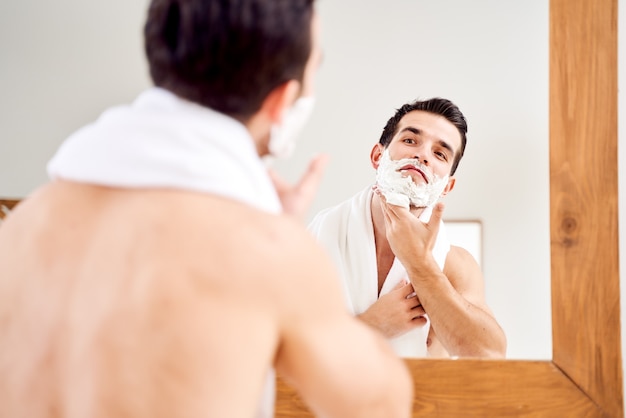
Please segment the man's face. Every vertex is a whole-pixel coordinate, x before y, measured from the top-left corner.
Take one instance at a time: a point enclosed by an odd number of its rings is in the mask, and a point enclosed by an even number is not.
[[[417,110],[408,113],[400,120],[394,136],[386,148],[379,144],[375,144],[371,154],[372,166],[377,170],[376,183],[389,202],[401,206],[425,207],[433,204],[442,196],[446,195],[454,187],[455,177],[448,177],[456,154],[461,146],[461,135],[454,125],[442,116],[428,112]]]
[[[455,126],[442,116],[428,112],[419,110],[407,113],[400,121],[396,133],[388,146],[390,160],[419,159],[420,167],[408,164],[397,170],[404,176],[410,176],[416,185],[431,183],[434,176],[442,178],[450,174],[454,158],[461,146],[461,135]],[[383,145],[377,144],[372,151],[371,158],[373,167],[377,169],[384,150]],[[444,190],[442,196],[452,189],[455,179],[450,177],[448,184]]]

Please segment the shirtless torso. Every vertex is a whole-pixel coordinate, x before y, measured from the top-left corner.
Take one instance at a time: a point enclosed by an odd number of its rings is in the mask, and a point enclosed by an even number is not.
[[[0,227],[0,393],[1,416],[14,417],[125,417],[251,417],[256,412],[268,369],[271,365],[302,394],[313,410],[331,416],[408,416],[410,408],[409,376],[384,341],[346,312],[332,265],[302,226],[288,217],[268,214],[230,200],[206,194],[158,190],[132,191],[56,181],[43,187],[17,207]]]

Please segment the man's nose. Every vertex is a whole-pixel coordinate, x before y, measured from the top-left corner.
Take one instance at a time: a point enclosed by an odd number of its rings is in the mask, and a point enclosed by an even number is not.
[[[415,159],[420,163],[426,165],[428,165],[428,160],[424,155],[424,153],[417,153],[414,155],[414,159]],[[420,158],[420,154],[422,155]]]

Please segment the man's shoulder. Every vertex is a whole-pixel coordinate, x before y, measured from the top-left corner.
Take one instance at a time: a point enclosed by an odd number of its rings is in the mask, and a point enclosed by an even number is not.
[[[289,215],[270,213],[240,202],[215,196],[207,196],[188,202],[180,216],[180,232],[174,232],[166,238],[185,245],[186,251],[182,256],[187,262],[210,275],[217,270],[228,270],[231,279],[238,276],[238,280],[251,280],[268,288],[285,283],[286,278],[295,283],[325,269],[323,251],[302,222]]]
[[[463,247],[456,245],[451,244],[449,252],[448,257],[455,262],[462,263],[475,263],[476,261],[472,255],[468,250]]]
[[[246,203],[215,195],[204,195],[197,200],[188,204],[185,209],[185,216],[181,216],[181,221],[189,226],[210,232],[221,231],[229,231],[233,234],[242,238],[256,236],[261,240],[270,240],[275,246],[292,242],[296,238],[309,238],[303,224],[291,216],[281,213],[273,213],[252,206]]]
[[[446,258],[444,269],[444,272],[455,288],[473,286],[477,283],[482,283],[482,272],[478,263],[469,251],[462,247],[455,245],[450,245],[450,249]]]

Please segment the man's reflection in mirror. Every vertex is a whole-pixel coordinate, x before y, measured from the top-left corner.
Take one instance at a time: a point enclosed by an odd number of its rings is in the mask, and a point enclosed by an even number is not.
[[[466,147],[467,122],[460,109],[448,99],[433,98],[428,100],[418,100],[402,105],[387,122],[377,143],[373,146],[370,156],[372,166],[376,171],[376,181],[339,205],[323,210],[316,215],[310,225],[310,229],[327,249],[338,266],[347,303],[352,313],[388,338],[398,355],[405,357],[453,357],[504,358],[506,351],[506,337],[485,300],[484,279],[478,263],[468,251],[448,242],[442,217],[444,205],[438,200],[453,190],[456,180],[455,174]]]

